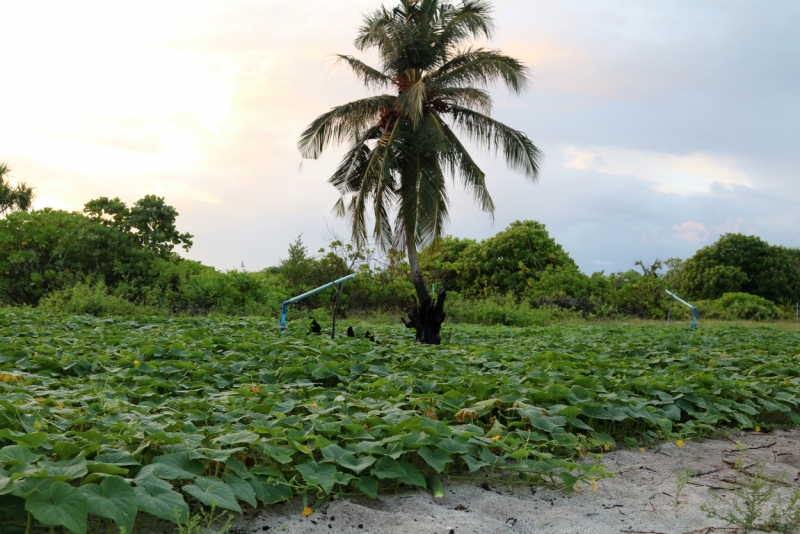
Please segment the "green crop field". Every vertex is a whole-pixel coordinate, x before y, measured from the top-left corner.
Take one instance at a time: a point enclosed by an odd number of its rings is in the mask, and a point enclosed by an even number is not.
[[[508,483],[552,483],[569,490],[607,475],[590,455],[615,447],[710,435],[719,427],[756,428],[800,423],[800,333],[763,328],[713,328],[693,332],[685,328],[596,326],[515,329],[446,325],[442,346],[417,346],[403,327],[369,325],[379,343],[345,337],[335,340],[300,333],[301,324],[280,339],[273,319],[206,318],[137,320],[52,316],[30,311],[4,311],[0,313],[0,514],[4,532],[47,532],[50,524],[74,533],[105,531],[110,521],[126,533],[142,529],[153,517],[181,523],[202,505],[239,512],[245,507],[276,503],[301,494],[311,506],[345,494],[367,494],[415,487],[441,491],[442,480],[492,476]]]

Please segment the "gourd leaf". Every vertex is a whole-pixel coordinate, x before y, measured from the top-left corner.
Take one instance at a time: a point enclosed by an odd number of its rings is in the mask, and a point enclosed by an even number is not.
[[[86,499],[79,490],[63,482],[56,482],[51,484],[46,492],[35,491],[26,501],[25,508],[37,521],[47,526],[64,526],[74,534],[86,534],[88,512]]]
[[[138,510],[138,498],[136,492],[122,477],[111,476],[104,479],[100,485],[92,484],[82,485],[79,489],[86,499],[88,512],[114,521],[121,532],[124,527],[125,532],[131,533]]]
[[[226,483],[215,477],[196,477],[195,484],[182,486],[182,490],[188,494],[196,498],[202,503],[208,506],[221,508],[237,512],[241,514],[242,510],[236,499],[232,489]]]
[[[142,511],[162,519],[180,524],[185,523],[188,518],[189,508],[181,494],[157,484],[147,483],[144,487],[138,486],[134,489],[138,499],[138,508]]]

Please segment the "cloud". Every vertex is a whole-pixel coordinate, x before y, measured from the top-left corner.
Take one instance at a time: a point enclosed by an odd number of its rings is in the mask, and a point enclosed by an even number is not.
[[[705,225],[694,221],[687,221],[683,223],[674,225],[673,224],[672,228],[676,237],[681,240],[691,242],[701,242],[707,239],[709,232]]]
[[[675,193],[683,195],[709,192],[714,184],[722,184],[727,186],[740,185],[752,187],[752,182],[748,174],[741,170],[735,161],[731,158],[702,153],[694,153],[683,155],[645,151],[615,147],[603,147],[581,148],[567,145],[563,149],[563,164],[565,169],[590,170],[613,176],[629,176],[651,182],[657,191],[664,193]]]

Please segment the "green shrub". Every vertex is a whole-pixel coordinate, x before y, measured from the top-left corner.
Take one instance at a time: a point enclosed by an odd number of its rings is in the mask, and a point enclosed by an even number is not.
[[[567,319],[579,319],[583,316],[577,312],[553,306],[533,307],[527,302],[517,302],[512,295],[499,296],[480,299],[466,299],[460,293],[450,292],[447,297],[445,308],[449,320],[456,323],[515,326],[521,327],[534,326],[544,326]]]
[[[656,276],[640,274],[634,270],[621,273],[615,273],[609,276],[610,290],[606,296],[608,304],[620,314],[648,319],[659,319],[666,318],[670,304],[671,298],[666,292],[666,284],[664,280]]]
[[[177,262],[163,261],[153,262],[154,278],[152,283],[142,288],[120,286],[119,292],[130,296],[132,300],[143,302],[147,305],[177,314],[198,314],[219,313],[237,315],[272,315],[278,313],[282,302],[289,297],[289,292],[285,289],[282,277],[265,271],[251,272],[234,270],[222,272],[194,261],[182,260]]]
[[[779,317],[779,311],[776,305],[766,299],[746,293],[725,293],[721,298],[714,300],[698,301],[697,305],[700,317],[711,319],[736,320],[772,320]]]
[[[688,297],[698,299],[719,299],[726,293],[744,293],[760,296],[775,303],[783,299],[800,300],[800,271],[797,267],[798,252],[778,246],[772,246],[758,237],[739,234],[725,234],[714,244],[700,249],[682,265],[682,290]]]
[[[94,283],[87,281],[78,283],[70,287],[55,291],[40,300],[39,309],[52,312],[71,314],[103,316],[153,315],[154,309],[137,305],[123,298],[109,294],[105,283],[101,281]]]

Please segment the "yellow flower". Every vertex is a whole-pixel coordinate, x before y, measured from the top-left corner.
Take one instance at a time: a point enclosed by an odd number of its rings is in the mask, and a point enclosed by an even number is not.
[[[493,436],[492,439],[494,441],[499,441],[501,438],[501,436],[497,435],[495,436]]]
[[[760,426],[756,426],[755,428],[755,432],[761,432],[761,430]]]
[[[138,361],[140,360],[133,360],[133,364],[136,366],[137,364],[138,366],[140,362]]]
[[[260,387],[256,386],[250,386],[249,388],[252,392],[257,393],[258,393],[261,391]]]
[[[609,446],[611,445],[605,444],[604,447],[605,451],[609,451],[611,447]]]
[[[590,482],[593,492],[598,490],[598,484],[593,478]]]
[[[302,512],[302,515],[305,516],[311,515],[313,513],[313,509],[312,509],[309,507],[305,507]]]
[[[576,492],[580,491],[579,490],[577,483],[578,485],[577,481],[573,487],[573,491]]]
[[[678,441],[677,439],[676,445],[679,447],[683,447],[684,443],[683,440],[679,439]]]
[[[639,449],[641,453],[644,453],[645,451],[646,450],[642,447],[639,448]]]

